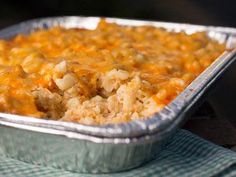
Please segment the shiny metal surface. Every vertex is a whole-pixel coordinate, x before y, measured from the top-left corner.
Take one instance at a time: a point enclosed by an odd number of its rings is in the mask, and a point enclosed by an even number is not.
[[[28,162],[51,166],[79,172],[89,172],[94,173],[119,171],[135,167],[157,156],[160,149],[164,143],[173,133],[180,123],[186,119],[186,116],[198,102],[210,87],[222,74],[236,58],[236,29],[220,27],[211,27],[194,25],[171,23],[133,20],[110,18],[106,18],[110,22],[114,22],[123,25],[131,25],[135,26],[144,25],[151,25],[165,28],[171,31],[179,31],[183,30],[188,33],[192,33],[198,31],[206,31],[210,37],[222,42],[226,42],[228,49],[210,66],[200,75],[175,99],[161,111],[148,119],[144,120],[138,120],[124,124],[97,126],[90,126],[67,122],[40,119],[28,117],[0,113],[0,153]],[[54,26],[62,26],[68,28],[72,28],[77,27],[91,29],[95,28],[100,18],[96,17],[57,17],[53,18],[48,18],[32,20],[18,24],[0,31],[0,38],[9,38],[19,33],[26,33],[42,28],[48,28]]]

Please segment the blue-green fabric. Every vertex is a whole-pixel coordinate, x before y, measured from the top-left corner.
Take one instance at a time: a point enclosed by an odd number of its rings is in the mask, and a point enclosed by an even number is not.
[[[109,174],[94,175],[86,174],[80,174],[64,171],[60,169],[57,169],[29,164],[13,159],[6,157],[0,156],[0,176],[9,177],[49,177],[53,176],[60,177],[96,177],[121,177],[119,176],[126,177],[147,177],[162,176],[175,177],[179,176],[184,177],[193,177],[224,176],[231,177],[236,176],[236,153],[227,149],[220,147],[200,138],[185,130],[179,130],[166,146],[157,159],[143,166],[129,171],[117,173]]]

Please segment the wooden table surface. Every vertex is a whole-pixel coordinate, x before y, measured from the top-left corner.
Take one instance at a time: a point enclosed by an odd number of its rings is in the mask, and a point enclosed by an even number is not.
[[[184,125],[183,128],[190,131],[195,134],[218,145],[228,148],[232,150],[236,151],[236,123],[224,117],[218,116],[216,115],[214,111],[206,101],[199,109]]]

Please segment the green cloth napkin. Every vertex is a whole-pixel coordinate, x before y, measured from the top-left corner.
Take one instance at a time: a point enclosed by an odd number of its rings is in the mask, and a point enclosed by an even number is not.
[[[185,130],[179,130],[166,146],[166,147],[160,154],[158,158],[141,167],[128,171],[124,172],[109,174],[92,175],[90,174],[79,174],[52,168],[34,165],[26,163],[13,159],[6,157],[0,157],[0,176],[9,177],[47,177],[51,176],[62,177],[109,177],[131,177],[135,176],[140,177],[165,176],[172,177],[179,177],[177,176],[186,177],[224,176],[231,177],[236,176],[236,153],[227,149],[220,147],[209,142]]]

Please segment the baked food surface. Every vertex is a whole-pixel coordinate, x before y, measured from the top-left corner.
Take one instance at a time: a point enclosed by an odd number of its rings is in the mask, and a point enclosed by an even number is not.
[[[0,112],[10,113],[49,119],[77,122],[83,124],[96,125],[126,122],[136,119],[146,119],[169,103],[225,50],[225,45],[211,39],[203,32],[199,32],[189,35],[184,32],[169,32],[164,29],[148,26],[133,27],[114,24],[101,20],[97,28],[93,30],[81,29],[68,29],[57,27],[35,31],[28,35],[20,34],[9,40],[0,39]]]

